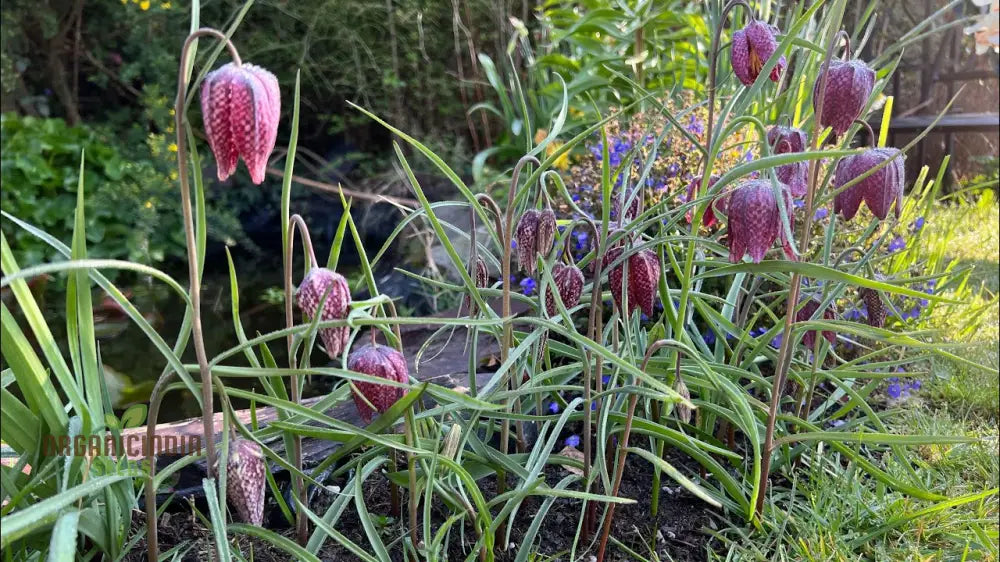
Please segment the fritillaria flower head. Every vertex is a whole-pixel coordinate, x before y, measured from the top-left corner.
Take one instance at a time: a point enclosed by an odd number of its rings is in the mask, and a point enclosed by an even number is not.
[[[297,306],[310,318],[314,318],[319,312],[321,321],[347,319],[351,298],[350,290],[345,277],[325,267],[315,267],[309,271],[300,284],[295,295]],[[347,346],[350,330],[347,326],[323,328],[319,330],[327,354],[333,359],[339,356]],[[330,291],[324,302],[322,298]],[[320,311],[321,301],[324,305]]]
[[[797,128],[781,126],[773,126],[768,130],[767,137],[768,142],[774,154],[787,154],[804,152],[808,143],[806,135],[803,131]],[[806,194],[807,188],[808,162],[804,161],[777,166],[775,170],[777,179],[788,186],[793,197],[801,197]]]
[[[552,273],[555,289],[564,305],[568,309],[578,304],[581,298],[584,282],[584,274],[577,266],[558,263],[553,266]],[[546,292],[545,301],[546,311],[549,316],[554,316],[559,311],[551,288]]]
[[[785,238],[781,214],[772,184],[769,180],[759,179],[743,183],[727,196],[729,260],[735,264],[742,260],[744,255],[749,254],[754,263],[759,263],[776,240],[781,240],[786,257],[791,260],[796,260],[795,256]],[[790,225],[793,219],[791,198],[787,186],[778,183],[778,190],[782,194]]]
[[[878,328],[883,328],[887,314],[887,309],[878,290],[866,287],[859,289],[859,294],[866,307],[868,325]],[[876,274],[876,280],[881,281],[885,279],[881,276]]]
[[[741,83],[748,86],[754,83],[766,63],[778,48],[778,43],[776,38],[777,28],[760,20],[753,20],[742,29],[737,31],[733,35],[731,45],[731,62],[734,72]],[[782,55],[777,63],[770,73],[769,77],[772,81],[777,82],[786,64],[786,58]]]
[[[217,173],[220,181],[224,181],[235,171],[239,158],[243,159],[249,171],[254,184],[263,183],[267,163],[275,144],[281,104],[278,83],[274,75],[263,68],[250,64],[229,63],[206,75],[201,88],[201,104],[206,135],[217,162]]]
[[[727,198],[723,195],[719,195],[708,205],[702,217],[702,225],[707,228],[712,226],[717,223],[716,207],[725,212],[725,206]],[[702,177],[697,177],[688,184],[686,200],[689,201],[693,200],[702,182]],[[709,179],[707,188],[710,190],[719,179],[718,175],[713,174]],[[692,221],[694,209],[689,209],[686,214],[686,218],[689,223]]]
[[[391,347],[377,344],[369,344],[357,349],[349,355],[347,366],[349,370],[375,377],[401,383],[408,383],[408,369],[405,357],[399,352]],[[376,412],[383,413],[387,410],[405,394],[405,388],[369,382],[355,381],[354,386],[356,390],[353,395],[356,406],[361,417],[366,424],[371,422],[373,416]]]
[[[552,248],[555,239],[556,223],[556,218],[552,209],[547,207],[543,210],[529,209],[523,213],[516,226],[514,236],[517,248],[519,268],[533,274],[536,269],[536,255],[546,256]]]
[[[804,322],[810,320],[816,313],[821,303],[816,298],[809,298],[796,313],[796,322]],[[813,349],[815,344],[816,330],[809,330],[803,336],[803,344],[809,349]],[[836,318],[836,312],[832,304],[822,311],[822,319],[827,320],[832,320]],[[835,342],[835,332],[824,330],[821,335],[828,340],[831,345]]]
[[[828,67],[822,66],[814,84],[813,99],[814,109],[818,112],[820,97],[820,90],[826,76],[826,91],[822,106],[822,113],[819,120],[821,127],[831,127],[835,135],[843,135],[855,120],[859,118],[873,91],[875,80],[875,72],[863,61],[856,59],[847,61],[839,60],[832,60]]]
[[[264,494],[266,488],[265,469],[262,450],[256,442],[240,437],[230,439],[227,463],[227,473],[228,477],[227,496],[242,521],[259,526],[263,523]]]
[[[840,212],[846,221],[852,219],[858,211],[861,201],[864,201],[875,216],[884,221],[892,207],[896,216],[900,216],[905,178],[904,157],[900,150],[893,148],[871,148],[859,154],[846,157],[839,161],[836,168],[833,187],[838,190],[857,178],[868,175],[856,183],[837,193],[834,199],[834,212]],[[887,161],[891,161],[869,175],[868,172]]]
[[[616,306],[621,310],[626,293],[628,300],[628,316],[638,307],[646,315],[652,317],[657,296],[660,273],[660,264],[657,256],[652,250],[644,249],[633,253],[627,257],[628,271],[626,280],[624,262],[609,271],[609,281]],[[620,257],[624,250],[620,248],[614,248],[605,253],[605,266],[609,266]]]

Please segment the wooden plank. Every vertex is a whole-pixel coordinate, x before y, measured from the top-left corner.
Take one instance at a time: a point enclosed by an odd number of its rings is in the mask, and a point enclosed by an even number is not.
[[[994,113],[962,113],[963,114],[945,114],[935,126],[932,132],[972,132],[976,131],[989,132],[997,132],[1000,128],[1000,114]],[[894,132],[919,132],[930,126],[938,116],[935,115],[916,115],[892,118],[889,129]],[[881,125],[881,120],[871,121],[872,128],[877,131]]]

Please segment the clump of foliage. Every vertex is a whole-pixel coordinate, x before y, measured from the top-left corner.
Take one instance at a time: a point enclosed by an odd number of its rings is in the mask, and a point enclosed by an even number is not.
[[[327,260],[317,260],[307,221],[291,209],[302,83],[295,81],[291,121],[279,120],[279,96],[246,80],[231,84],[235,95],[203,98],[212,121],[205,134],[226,172],[239,156],[253,168],[274,147],[273,133],[288,140],[280,216],[286,326],[248,338],[241,321],[237,271],[230,264],[230,307],[238,345],[208,357],[201,320],[201,276],[208,226],[199,203],[206,195],[199,145],[186,109],[201,85],[224,47],[236,70],[246,63],[225,33],[202,26],[183,43],[174,116],[184,238],[188,254],[188,289],[152,267],[87,259],[85,183],[78,184],[71,249],[6,210],[3,217],[73,259],[20,269],[3,241],[3,286],[11,286],[46,359],[44,365],[4,302],[3,354],[25,399],[4,395],[17,412],[33,412],[36,433],[103,435],[114,427],[102,414],[89,282],[95,281],[154,341],[166,366],[153,392],[146,436],[151,441],[165,392],[184,390],[201,406],[207,473],[202,482],[208,513],[199,515],[212,534],[201,547],[222,559],[250,555],[234,537],[250,536],[298,560],[317,560],[328,542],[366,560],[441,558],[456,549],[467,558],[494,559],[511,544],[512,525],[537,505],[514,556],[550,555],[540,530],[554,501],[569,500],[578,509],[569,559],[593,552],[599,562],[614,548],[629,548],[613,529],[617,506],[637,502],[621,493],[629,461],[649,463],[650,518],[656,518],[664,478],[750,533],[781,533],[799,501],[797,478],[824,479],[833,467],[855,466],[852,482],[873,481],[883,490],[929,504],[931,513],[996,497],[995,489],[950,499],[924,478],[908,447],[966,445],[977,440],[961,435],[892,432],[876,408],[880,384],[901,369],[937,356],[983,370],[907,324],[886,327],[844,318],[840,311],[862,290],[947,304],[949,298],[912,287],[933,280],[947,285],[948,271],[913,277],[914,263],[875,274],[901,213],[887,205],[902,196],[901,153],[851,145],[893,68],[889,58],[850,62],[873,77],[862,89],[832,78],[831,59],[870,32],[872,11],[857,15],[851,35],[841,29],[848,1],[796,5],[778,15],[736,1],[707,3],[703,12],[712,36],[706,101],[705,136],[690,141],[702,160],[700,174],[689,168],[685,196],[646,197],[648,171],[671,174],[671,162],[656,165],[672,126],[690,140],[684,121],[668,120],[657,135],[612,139],[607,131],[616,114],[601,116],[567,139],[568,88],[541,142],[528,133],[501,200],[475,191],[431,148],[369,110],[353,106],[394,135],[397,162],[418,203],[371,258],[349,213],[342,216]],[[2,516],[2,545],[12,553],[57,552],[93,528],[80,524],[80,507],[105,509],[100,520],[120,521],[130,501],[99,503],[106,483],[128,482],[134,471],[112,482],[94,479],[89,464],[60,489],[43,480],[79,462],[65,455],[51,461],[53,470],[16,476],[19,501]],[[453,283],[421,278],[470,302],[458,316],[401,317],[372,274],[407,223],[424,223],[440,241],[461,280]],[[188,315],[172,349],[98,269],[114,267],[140,271],[171,286],[183,301]],[[38,312],[24,279],[43,273],[67,273],[74,281],[75,314],[67,314],[72,372]],[[468,334],[467,384],[459,390],[417,378],[423,351],[460,328]],[[600,135],[593,213],[580,210],[556,161]],[[159,559],[156,499],[166,476],[202,457],[201,450],[156,473],[155,464],[135,479],[144,487],[148,558]],[[456,187],[459,201],[432,204],[409,162],[423,157]],[[371,299],[355,300],[337,271],[343,247],[353,241]],[[364,490],[379,476],[391,490],[390,514],[401,524],[381,533]],[[808,144],[793,152],[768,145],[767,128],[783,120],[807,132]],[[807,165],[807,188],[800,207],[777,177],[777,166]],[[232,397],[272,405],[279,415],[265,427],[234,414]],[[294,540],[259,526],[265,484],[280,518],[295,528]],[[339,447],[310,468],[302,463],[304,438],[335,440]],[[402,355],[406,324],[436,327],[415,358]],[[17,444],[19,467],[38,457],[29,436],[5,422],[2,437]],[[335,387],[308,407],[301,400],[305,376],[328,377]],[[308,489],[335,480],[348,490],[322,509],[310,501]],[[496,371],[480,378],[479,334],[500,348]],[[754,37],[728,59],[722,46],[727,22]],[[849,179],[833,172],[844,159],[874,154],[881,158]],[[366,425],[359,427],[328,415],[329,408],[352,398]],[[364,533],[365,547],[336,529],[350,503]],[[863,556],[888,527],[847,542],[844,553]],[[471,224],[448,224],[437,213],[444,204],[468,209]],[[525,92],[516,86],[510,108],[523,124],[530,122]],[[867,206],[837,216],[841,198],[861,193]],[[307,259],[296,291],[293,255],[297,236]],[[268,470],[273,462],[289,473],[290,487],[282,490]],[[514,289],[516,270],[532,276],[532,291]],[[849,248],[833,244],[843,228],[857,232]],[[195,349],[197,367],[181,362],[189,337]],[[223,43],[203,62],[195,54],[209,41]],[[228,381],[255,378],[259,391],[241,390]],[[286,346],[288,363],[278,366],[269,348]],[[222,413],[221,443],[215,444],[215,400]],[[461,256],[450,239],[467,235],[469,252]],[[743,134],[735,161],[725,160],[736,134]],[[635,110],[645,96],[635,91],[622,112]],[[542,474],[554,466],[566,471],[558,482]],[[847,340],[864,345],[860,353],[843,353]],[[245,521],[229,521],[226,498]],[[578,231],[587,232],[589,244],[576,251]],[[557,221],[552,204],[574,210]],[[816,227],[818,209],[827,209],[828,223]],[[687,465],[675,467],[668,452],[683,456]],[[70,403],[64,407],[52,382],[65,392]],[[836,121],[836,138],[827,132],[826,118]],[[332,365],[315,362],[320,346]],[[350,355],[359,338],[371,344]],[[715,223],[702,221],[711,208]]]
[[[88,243],[100,256],[148,263],[154,263],[183,256],[183,241],[179,235],[180,218],[175,201],[175,173],[169,175],[162,172],[150,162],[130,159],[119,151],[109,134],[101,134],[82,126],[70,127],[63,120],[23,117],[8,113],[0,117],[2,137],[2,205],[5,210],[29,221],[60,239],[69,239],[73,228],[73,210],[77,201],[77,186],[80,180],[80,153],[88,155],[82,178],[89,194],[86,199]],[[4,230],[10,237],[17,259],[23,263],[35,264],[51,261],[55,254],[46,244],[23,230],[10,228],[5,223]]]

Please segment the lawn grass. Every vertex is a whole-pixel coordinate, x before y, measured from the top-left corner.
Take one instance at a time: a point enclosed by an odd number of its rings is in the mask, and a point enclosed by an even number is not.
[[[959,435],[978,439],[974,443],[955,445],[928,445],[907,449],[912,472],[889,452],[871,459],[896,478],[912,481],[915,474],[921,487],[947,497],[943,502],[920,500],[890,489],[868,477],[857,465],[821,443],[803,457],[802,469],[792,473],[793,482],[776,489],[770,499],[772,520],[762,532],[731,526],[716,535],[719,540],[710,560],[997,560],[1000,506],[996,489],[1000,486],[1000,405],[1000,382],[996,373],[937,357],[931,360],[922,389],[905,400],[889,402],[881,416],[891,432],[903,434]],[[957,268],[972,267],[966,284],[945,295],[963,300],[963,305],[932,309],[920,327],[935,331],[942,342],[967,345],[955,351],[961,358],[996,369],[1000,350],[1000,309],[996,297],[1000,283],[1000,212],[991,190],[977,200],[959,204],[935,206],[925,222],[916,250],[927,254],[944,249],[945,262]]]

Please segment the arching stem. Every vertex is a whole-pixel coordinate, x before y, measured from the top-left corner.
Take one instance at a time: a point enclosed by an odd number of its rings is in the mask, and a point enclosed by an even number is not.
[[[773,378],[762,458],[760,478],[757,488],[757,496],[753,515],[759,519],[762,515],[763,505],[765,501],[774,442],[774,428],[782,394],[793,351],[793,337],[792,330],[799,298],[801,275],[794,271],[791,278],[782,340],[778,355],[778,361]],[[819,189],[818,183],[819,167],[817,159],[811,159],[809,165],[810,179],[806,197],[805,215],[800,247],[803,254],[808,251],[814,214],[813,203]],[[813,150],[819,149],[823,132],[819,118],[822,114],[827,90],[829,72],[822,72],[819,84],[819,95],[816,105],[811,143]],[[823,67],[827,69],[841,37],[846,39],[847,35],[842,29],[836,35],[827,50]]]
[[[294,214],[289,219],[287,227],[287,245],[285,249],[284,278],[284,291],[286,328],[292,328],[294,324],[293,311],[294,288],[292,284],[292,267],[295,229],[299,229],[306,256],[306,271],[318,266],[307,224],[300,215]],[[302,445],[301,436],[297,434],[293,436],[293,464],[298,472],[293,478],[293,488],[303,506],[307,506],[306,490],[301,476],[302,462]],[[308,538],[308,524],[303,509],[296,510],[296,531],[299,544],[305,545]],[[300,380],[298,374],[293,374],[290,378],[292,403],[301,403],[301,393]],[[296,366],[296,358],[293,352],[293,337],[290,333],[287,339],[289,367],[294,370]]]
[[[706,133],[707,137],[706,146],[706,163],[707,165],[713,142],[713,133],[717,76],[717,60],[722,31],[727,17],[730,11],[737,6],[741,6],[746,12],[752,16],[754,12],[745,0],[730,0],[723,9],[719,23],[714,32],[710,49],[708,103],[708,112]],[[705,169],[704,174],[710,174],[710,170]]]
[[[242,62],[236,48],[223,33],[211,28],[198,28],[186,38],[182,47],[178,72],[178,83],[174,109],[179,185],[181,193],[181,203],[187,249],[191,307],[192,336],[202,384],[201,398],[203,433],[207,464],[206,475],[210,478],[214,476],[216,461],[214,438],[214,419],[212,381],[205,348],[201,318],[200,274],[198,252],[191,201],[188,171],[185,118],[188,83],[187,63],[191,46],[197,38],[204,36],[211,37],[224,42],[235,64],[239,66]],[[155,411],[151,406],[150,415],[147,421],[147,460],[150,465],[150,474],[146,491],[147,515],[147,539],[148,561],[155,562],[158,558],[158,535],[156,521],[155,492],[152,488],[155,471],[155,456],[151,449],[157,421],[159,405],[157,401]],[[170,375],[166,374],[157,381],[157,387],[163,388],[161,381]],[[149,512],[150,502],[153,508]],[[219,554],[213,551],[216,558]]]

